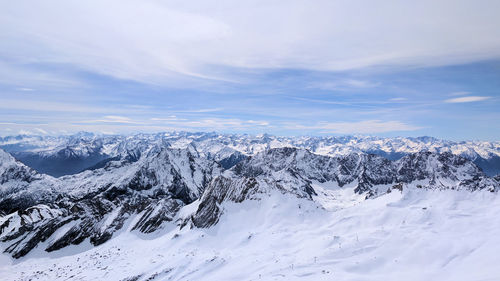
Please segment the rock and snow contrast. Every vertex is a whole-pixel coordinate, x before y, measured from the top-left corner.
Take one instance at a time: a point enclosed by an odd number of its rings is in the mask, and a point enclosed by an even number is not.
[[[73,136],[55,137],[18,136],[0,138],[0,275],[7,280],[393,280],[497,280],[500,273],[496,257],[500,247],[500,202],[498,198],[500,142],[454,142],[428,138],[328,137],[287,137],[185,133],[142,134],[130,136],[104,136],[82,133]]]
[[[452,141],[442,140],[430,137],[406,138],[402,137],[388,138],[363,136],[319,137],[279,137],[268,135],[253,136],[245,135],[233,135],[210,133],[190,133],[184,132],[174,133],[140,134],[129,136],[103,135],[98,136],[91,133],[82,132],[74,135],[57,137],[47,136],[22,135],[9,137],[0,137],[0,148],[6,151],[25,164],[42,173],[58,177],[65,175],[74,174],[84,170],[99,167],[112,158],[126,154],[136,157],[154,145],[164,143],[173,148],[185,148],[190,144],[200,153],[206,157],[218,161],[224,168],[228,168],[240,161],[246,156],[250,156],[269,148],[288,147],[304,148],[316,154],[332,156],[336,156],[357,153],[375,154],[391,160],[396,160],[411,153],[427,151],[435,153],[449,152],[463,157],[473,162],[483,170],[489,176],[500,174],[500,142],[474,141]]]

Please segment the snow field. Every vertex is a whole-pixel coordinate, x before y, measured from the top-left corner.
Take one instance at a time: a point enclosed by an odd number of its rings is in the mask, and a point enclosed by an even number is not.
[[[311,201],[276,192],[257,200],[248,200],[241,203],[223,203],[224,213],[218,224],[208,229],[181,229],[172,223],[159,233],[145,234],[123,231],[117,233],[113,239],[97,247],[91,247],[88,241],[50,253],[43,252],[41,245],[25,257],[15,260],[4,254],[0,257],[0,275],[3,280],[296,280],[498,280],[500,273],[496,258],[500,249],[500,200],[497,194],[484,191],[470,192],[465,191],[405,189],[401,194],[398,190],[371,200],[357,200],[353,194],[332,185],[315,183],[315,189],[320,188],[335,199]],[[196,201],[179,212],[184,218],[196,209]],[[331,206],[337,200],[339,204]]]

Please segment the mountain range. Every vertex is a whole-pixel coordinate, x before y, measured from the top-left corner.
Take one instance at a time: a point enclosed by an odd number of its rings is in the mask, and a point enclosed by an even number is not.
[[[184,132],[145,134],[139,134],[127,136],[119,135],[98,135],[86,132],[81,132],[74,135],[64,136],[46,136],[24,135],[0,137],[0,148],[8,152],[18,160],[40,172],[57,177],[78,173],[88,169],[100,167],[107,161],[124,153],[137,154],[133,157],[138,157],[140,153],[155,144],[164,143],[169,146],[183,148],[190,144],[206,157],[217,160],[227,169],[247,156],[251,156],[266,149],[282,147],[293,147],[306,149],[316,154],[332,156],[344,155],[351,153],[364,153],[380,155],[389,160],[396,160],[410,153],[426,151],[437,153],[449,152],[472,161],[489,176],[494,176],[500,173],[500,141],[450,141],[438,139],[431,137],[403,137],[389,138],[365,136],[289,137],[281,137],[264,134],[259,136],[209,133],[192,133]]]
[[[289,137],[233,135],[210,133],[177,133],[143,134],[127,136],[102,136],[86,133],[71,136],[55,137],[25,136],[0,138],[0,242],[3,252],[17,260],[33,252],[52,253],[86,244],[90,247],[98,247],[125,232],[141,235],[158,235],[172,228],[179,232],[218,227],[224,215],[231,216],[239,212],[236,206],[248,202],[267,202],[270,198],[293,197],[297,204],[334,212],[397,194],[425,192],[456,192],[460,194],[485,193],[497,194],[500,187],[500,176],[491,176],[500,153],[500,142],[450,142],[427,137],[417,138],[341,137]]]

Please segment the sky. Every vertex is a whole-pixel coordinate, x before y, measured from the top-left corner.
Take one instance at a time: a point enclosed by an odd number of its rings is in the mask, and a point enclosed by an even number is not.
[[[239,1],[214,0],[196,1],[117,0],[55,1],[0,0],[0,135],[34,134],[53,135],[87,131],[106,134],[169,131],[214,131],[228,133],[291,135],[338,135],[353,134],[389,136],[430,136],[454,140],[500,140],[500,1],[464,1],[460,0],[422,1],[345,1],[329,0],[299,1],[295,0]]]

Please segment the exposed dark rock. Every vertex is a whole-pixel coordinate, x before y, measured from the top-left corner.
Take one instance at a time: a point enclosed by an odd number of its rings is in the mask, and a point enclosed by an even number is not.
[[[248,157],[240,153],[234,153],[229,156],[219,161],[219,164],[225,169],[229,169],[236,165],[247,158]]]
[[[220,204],[225,201],[230,201],[239,203],[246,199],[249,195],[254,194],[259,192],[258,188],[258,184],[255,178],[250,178],[240,179],[235,181],[221,176],[214,179],[212,183],[205,191],[200,201],[201,201],[197,211],[192,218],[193,224],[197,227],[209,227],[217,223],[221,214]]]
[[[132,230],[138,230],[144,233],[150,233],[155,231],[160,228],[163,223],[166,222],[172,221],[175,215],[180,208],[184,204],[177,200],[173,200],[169,198],[165,198],[167,199],[162,199],[149,205],[145,210],[144,213],[139,220],[133,227]]]

